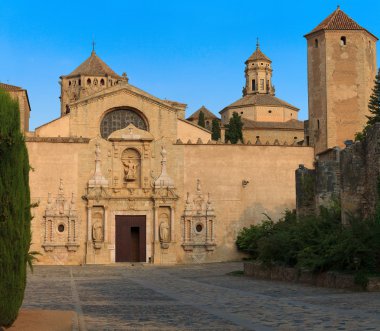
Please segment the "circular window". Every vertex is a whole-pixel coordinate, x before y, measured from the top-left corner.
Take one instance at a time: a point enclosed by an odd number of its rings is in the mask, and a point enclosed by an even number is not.
[[[64,233],[65,228],[66,227],[62,224],[59,224],[58,227],[58,231],[62,233],[63,231]]]
[[[107,139],[112,132],[123,129],[132,123],[136,127],[143,130],[147,130],[147,126],[144,120],[138,113],[133,110],[127,109],[117,109],[106,114],[103,119],[101,123],[100,130],[102,138]]]
[[[203,225],[201,224],[197,224],[196,226],[196,230],[198,233],[202,231],[203,229]]]

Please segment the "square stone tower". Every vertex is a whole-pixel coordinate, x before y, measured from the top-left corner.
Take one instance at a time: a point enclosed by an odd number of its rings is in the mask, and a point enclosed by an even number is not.
[[[308,63],[309,126],[305,139],[315,148],[316,154],[335,146],[344,147],[344,141],[354,139],[355,133],[361,131],[366,124],[368,112],[368,104],[377,70],[376,63],[376,43],[378,38],[362,27],[349,17],[338,7],[335,11],[305,37],[307,41]]]

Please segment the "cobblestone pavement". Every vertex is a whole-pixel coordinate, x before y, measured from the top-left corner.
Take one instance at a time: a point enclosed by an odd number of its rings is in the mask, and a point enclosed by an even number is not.
[[[165,266],[118,264],[106,266],[36,266],[34,273],[28,276],[28,281],[23,308],[35,308],[69,310],[75,310],[79,317],[78,323],[80,330],[262,330],[380,330],[380,293],[363,293],[303,286],[289,283],[263,281],[241,276],[227,275],[231,271],[242,270],[242,262],[194,265]]]

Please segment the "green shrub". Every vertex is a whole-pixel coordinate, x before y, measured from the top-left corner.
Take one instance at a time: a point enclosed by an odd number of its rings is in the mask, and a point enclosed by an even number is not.
[[[20,131],[20,122],[18,104],[7,93],[0,91],[0,207],[0,326],[10,326],[16,318],[23,299],[26,282],[26,269],[29,258],[29,250],[31,237],[30,228],[31,213],[30,215],[29,168],[28,154],[23,137]]]
[[[260,261],[265,264],[274,264],[308,269],[314,272],[319,272],[331,270],[352,272],[375,273],[380,272],[380,217],[376,215],[373,219],[363,220],[351,218],[349,224],[343,226],[340,220],[340,207],[334,202],[329,208],[321,208],[319,216],[308,216],[297,218],[295,214],[289,211],[285,211],[285,216],[276,223],[269,221],[243,229],[238,236],[237,245],[240,250],[250,254],[252,258]]]

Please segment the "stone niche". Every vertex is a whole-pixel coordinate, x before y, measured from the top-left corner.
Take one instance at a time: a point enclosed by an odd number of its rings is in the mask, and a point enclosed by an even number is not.
[[[95,249],[100,249],[102,246],[104,242],[105,236],[105,224],[104,219],[105,211],[103,206],[95,206],[91,208],[91,221],[92,225],[91,230],[91,236],[93,243]]]
[[[51,196],[51,193],[48,193],[48,199],[44,217],[44,237],[42,246],[46,252],[52,252],[55,248],[60,247],[60,248],[64,247],[69,251],[77,251],[79,244],[79,220],[76,207],[74,193],[71,194],[71,199],[66,199],[63,189],[63,182],[61,178],[59,188],[59,192],[54,202]]]
[[[123,167],[123,182],[126,187],[131,188],[141,188],[141,154],[137,149],[133,148],[126,148],[122,153],[121,160]]]
[[[158,214],[159,239],[161,244],[161,248],[167,249],[172,239],[171,236],[171,208],[169,207],[163,206],[165,207],[159,207]]]
[[[206,253],[214,250],[216,246],[215,237],[215,212],[210,197],[209,192],[206,199],[202,193],[200,180],[198,178],[196,193],[192,199],[190,193],[187,193],[187,196],[184,213],[182,217],[182,231],[183,241],[182,246],[185,252],[192,255],[194,260],[204,259]]]

